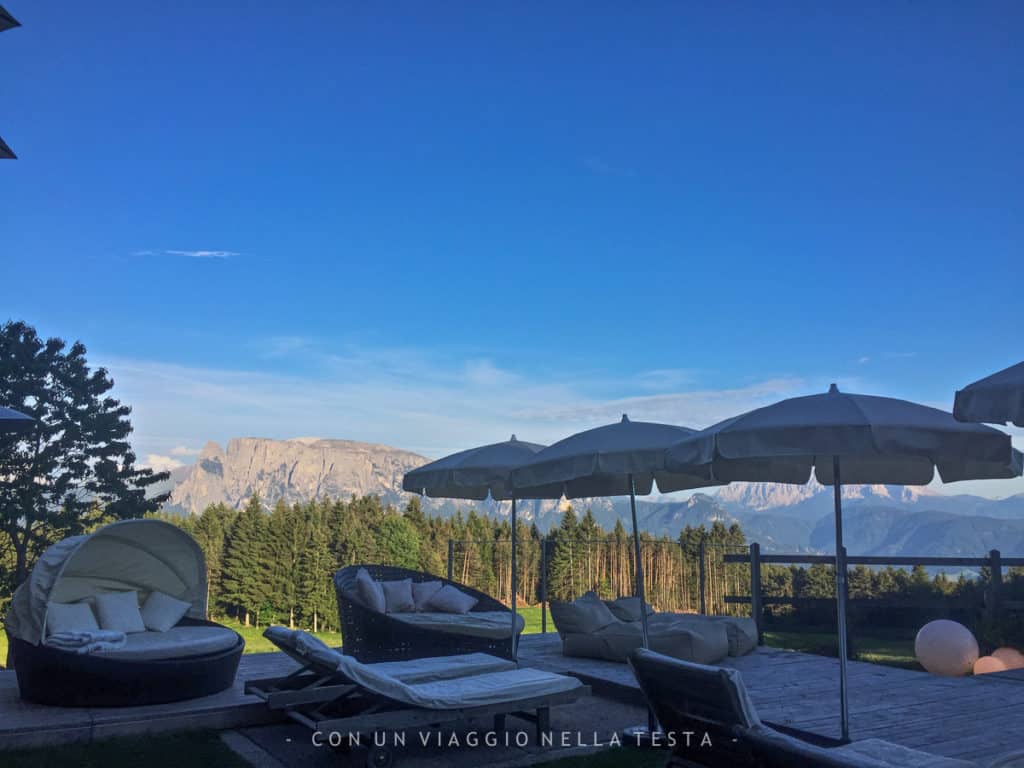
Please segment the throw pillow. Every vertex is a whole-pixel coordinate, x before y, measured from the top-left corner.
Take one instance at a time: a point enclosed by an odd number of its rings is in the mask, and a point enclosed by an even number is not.
[[[96,598],[96,611],[101,629],[123,632],[127,634],[146,631],[146,627],[140,612],[137,591],[132,591],[99,594]]]
[[[412,585],[413,597],[416,611],[425,611],[430,598],[442,588],[443,584],[439,581],[427,581],[423,582],[414,582]]]
[[[141,610],[142,619],[147,629],[159,632],[166,632],[178,623],[192,607],[190,603],[176,599],[159,591],[152,591],[146,600]]]
[[[51,602],[47,606],[46,627],[48,635],[63,632],[73,632],[96,631],[100,629],[92,609],[86,602],[67,604]]]
[[[415,608],[411,578],[401,580],[380,582],[385,598],[386,613],[393,613],[412,612]]]
[[[479,600],[463,592],[452,585],[447,584],[435,593],[426,603],[427,610],[432,610],[441,612],[463,614],[469,612]]]
[[[386,603],[383,590],[379,582],[376,582],[365,568],[360,568],[356,576],[356,590],[363,605],[372,610],[382,613],[386,611]]]

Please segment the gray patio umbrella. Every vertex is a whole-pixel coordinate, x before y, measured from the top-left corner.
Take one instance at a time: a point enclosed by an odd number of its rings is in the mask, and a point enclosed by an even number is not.
[[[0,4],[0,32],[17,27],[22,25]]]
[[[1024,361],[972,383],[956,393],[953,413],[958,420],[967,422],[1012,423],[1019,427],[1024,427]]]
[[[706,470],[698,476],[688,473],[669,473],[664,470],[664,451],[671,445],[695,433],[689,428],[649,422],[631,422],[625,414],[620,422],[583,431],[557,442],[535,455],[531,460],[511,472],[512,488],[559,485],[567,498],[629,495],[635,560],[635,589],[641,603],[642,647],[649,648],[648,624],[636,507],[636,494],[649,495],[655,481],[662,492],[708,486],[714,484]],[[653,715],[649,713],[649,730],[654,731]],[[643,729],[629,729],[631,733],[640,734]]]
[[[812,470],[819,483],[834,486],[837,599],[842,737],[849,739],[847,685],[846,580],[845,550],[843,544],[841,484],[893,484],[924,485],[932,481],[936,468],[944,482],[972,479],[1008,478],[1021,474],[1023,456],[1011,447],[1009,436],[991,427],[958,422],[947,412],[897,399],[841,393],[834,383],[827,394],[793,398],[728,419],[687,438],[666,451],[665,466],[671,471],[699,473],[708,472],[720,482],[745,481],[803,484],[809,481]]]
[[[17,157],[11,148],[0,137],[0,159],[17,159]]]
[[[32,418],[16,410],[0,406],[0,432],[10,432],[21,431],[29,428],[36,422]]]
[[[511,499],[512,557],[511,583],[512,617],[512,657],[517,659],[516,623],[517,567],[517,498],[561,498],[561,488],[556,485],[526,489],[520,493],[514,492],[509,483],[509,475],[513,469],[531,458],[543,449],[543,445],[518,440],[514,434],[510,440],[466,450],[448,456],[406,473],[403,479],[403,489],[435,498],[483,500],[489,497],[497,501]]]

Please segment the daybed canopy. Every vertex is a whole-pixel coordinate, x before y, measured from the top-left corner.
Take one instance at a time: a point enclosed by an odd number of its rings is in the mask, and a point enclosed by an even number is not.
[[[207,581],[204,555],[195,540],[181,529],[169,523],[152,519],[136,519],[112,523],[90,534],[67,538],[49,547],[40,557],[28,579],[15,591],[5,624],[12,635],[37,646],[45,635],[47,607],[50,602],[70,603],[102,593],[136,590],[143,601],[151,591],[159,591],[193,605],[187,614],[190,618],[206,619]]]

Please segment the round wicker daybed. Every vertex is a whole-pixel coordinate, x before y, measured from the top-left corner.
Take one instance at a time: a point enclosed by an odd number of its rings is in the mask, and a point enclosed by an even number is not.
[[[243,638],[231,630],[206,619],[207,581],[204,555],[195,540],[180,528],[160,520],[142,519],[112,523],[88,535],[70,537],[46,549],[28,578],[15,592],[4,626],[9,640],[8,667],[14,666],[22,699],[59,706],[132,706],[172,702],[213,694],[232,686],[244,646]],[[124,650],[77,653],[46,645],[48,608],[51,603],[76,603],[103,593],[135,590],[143,600],[154,590],[192,604],[185,617],[167,632],[130,633]]]
[[[487,594],[442,577],[399,567],[374,564],[348,566],[336,572],[334,578],[344,652],[365,663],[482,652],[512,659],[511,636],[511,609]],[[478,600],[469,613],[484,612],[504,612],[509,618],[509,637],[489,638],[428,629],[420,626],[411,626],[390,614],[378,612],[366,607],[356,599],[356,575],[363,567],[375,581],[392,581],[410,579],[414,582],[437,581],[452,586]]]

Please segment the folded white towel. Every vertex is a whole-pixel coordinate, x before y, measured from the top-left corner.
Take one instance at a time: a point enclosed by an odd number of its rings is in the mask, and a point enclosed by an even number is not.
[[[124,632],[108,630],[91,631],[63,632],[51,634],[46,640],[46,645],[65,651],[81,654],[85,654],[97,651],[121,649],[126,643],[126,636]]]

